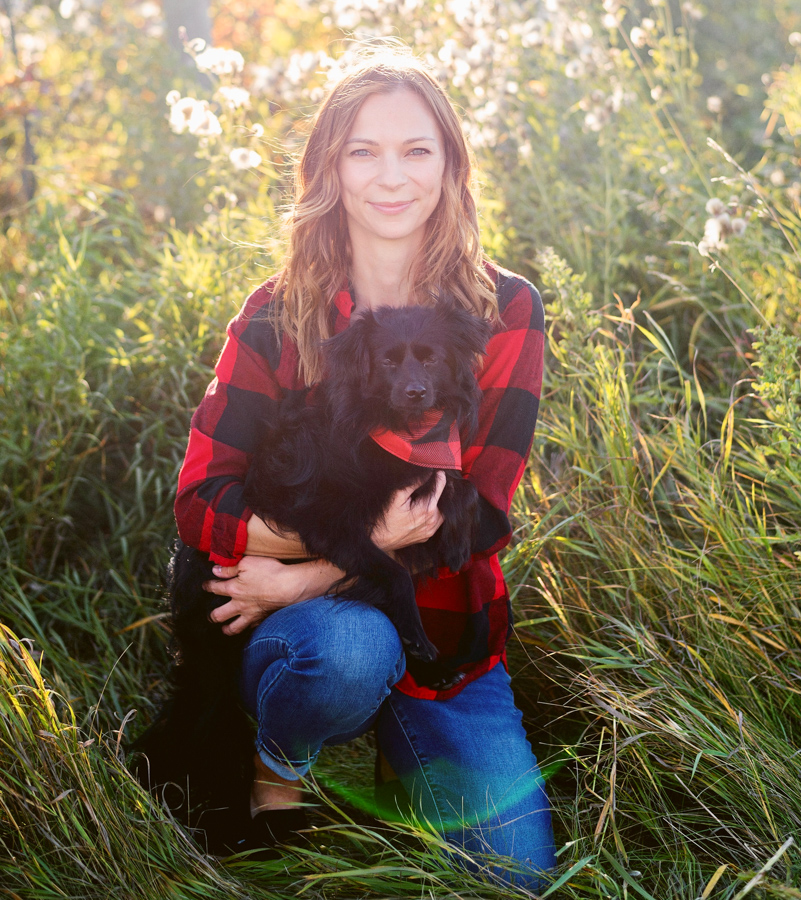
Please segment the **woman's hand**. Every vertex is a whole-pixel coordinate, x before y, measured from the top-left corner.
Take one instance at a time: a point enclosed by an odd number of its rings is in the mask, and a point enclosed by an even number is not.
[[[222,632],[227,635],[238,634],[256,625],[277,609],[326,593],[345,573],[323,559],[290,565],[268,557],[244,556],[236,566],[214,566],[213,573],[217,578],[204,583],[204,589],[219,596],[231,598],[227,602],[213,610],[209,617],[212,622],[222,623]]]
[[[412,496],[419,484],[395,493],[383,520],[374,530],[372,536],[373,542],[384,551],[392,551],[415,544],[423,543],[433,536],[442,524],[444,520],[437,504],[444,489],[446,481],[445,473],[439,469],[436,474],[436,478],[433,492],[412,502]]]

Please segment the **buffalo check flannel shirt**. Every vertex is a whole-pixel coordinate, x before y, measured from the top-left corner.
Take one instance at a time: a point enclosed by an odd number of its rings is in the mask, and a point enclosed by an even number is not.
[[[462,451],[462,474],[476,486],[480,497],[478,533],[470,562],[456,575],[447,570],[418,584],[417,601],[426,633],[445,659],[466,674],[461,683],[445,692],[417,685],[407,672],[396,687],[414,697],[445,700],[500,662],[506,664],[505,648],[512,624],[509,596],[497,555],[512,537],[508,516],[512,498],[524,471],[532,443],[541,392],[544,343],[544,312],[538,291],[524,278],[493,266],[487,268],[496,283],[500,314],[478,374],[482,396],[476,437]],[[212,561],[224,565],[236,564],[245,553],[248,521],[252,513],[243,500],[243,482],[259,435],[259,421],[269,420],[285,395],[306,389],[299,376],[298,353],[294,342],[277,336],[267,311],[274,299],[272,279],[255,290],[228,327],[227,339],[216,367],[216,374],[192,419],[188,447],[179,478],[175,511],[180,537],[188,545],[209,553]],[[338,293],[331,312],[334,334],[347,328],[354,306],[349,291]]]

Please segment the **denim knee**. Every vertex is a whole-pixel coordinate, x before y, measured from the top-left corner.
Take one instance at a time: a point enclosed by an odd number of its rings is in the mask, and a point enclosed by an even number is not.
[[[404,670],[402,645],[395,629],[383,613],[365,604],[345,598],[322,597],[278,610],[256,628],[244,651],[241,684],[244,703],[257,719],[260,748],[302,772],[316,756],[322,744],[356,731],[374,715]]]
[[[298,707],[307,716],[318,716],[343,722],[352,718],[357,709],[373,711],[378,696],[384,697],[403,672],[403,648],[396,630],[385,615],[371,606],[339,597],[328,604],[323,615],[315,618],[314,624],[295,636],[287,647],[286,665],[301,680],[317,687],[298,697]]]

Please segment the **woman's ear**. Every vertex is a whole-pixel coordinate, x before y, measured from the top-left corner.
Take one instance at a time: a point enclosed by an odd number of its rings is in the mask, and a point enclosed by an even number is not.
[[[355,383],[365,387],[369,381],[371,368],[369,345],[369,335],[374,325],[374,320],[371,312],[367,311],[357,318],[352,319],[350,325],[342,332],[324,342],[322,346],[325,374],[328,379],[340,385]]]

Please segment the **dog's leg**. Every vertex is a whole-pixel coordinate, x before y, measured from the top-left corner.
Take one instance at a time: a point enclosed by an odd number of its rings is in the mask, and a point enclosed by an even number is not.
[[[437,546],[440,562],[455,572],[459,571],[469,561],[475,532],[478,495],[476,488],[461,476],[448,473],[448,477],[438,505],[443,516],[444,522],[437,537]]]
[[[344,553],[340,547],[328,557],[343,570],[360,576],[355,584],[348,586],[346,581],[341,590],[341,594],[367,602],[384,612],[396,628],[408,656],[433,661],[437,655],[437,650],[425,634],[416,602],[414,583],[408,570],[365,537],[347,543],[348,552]]]

